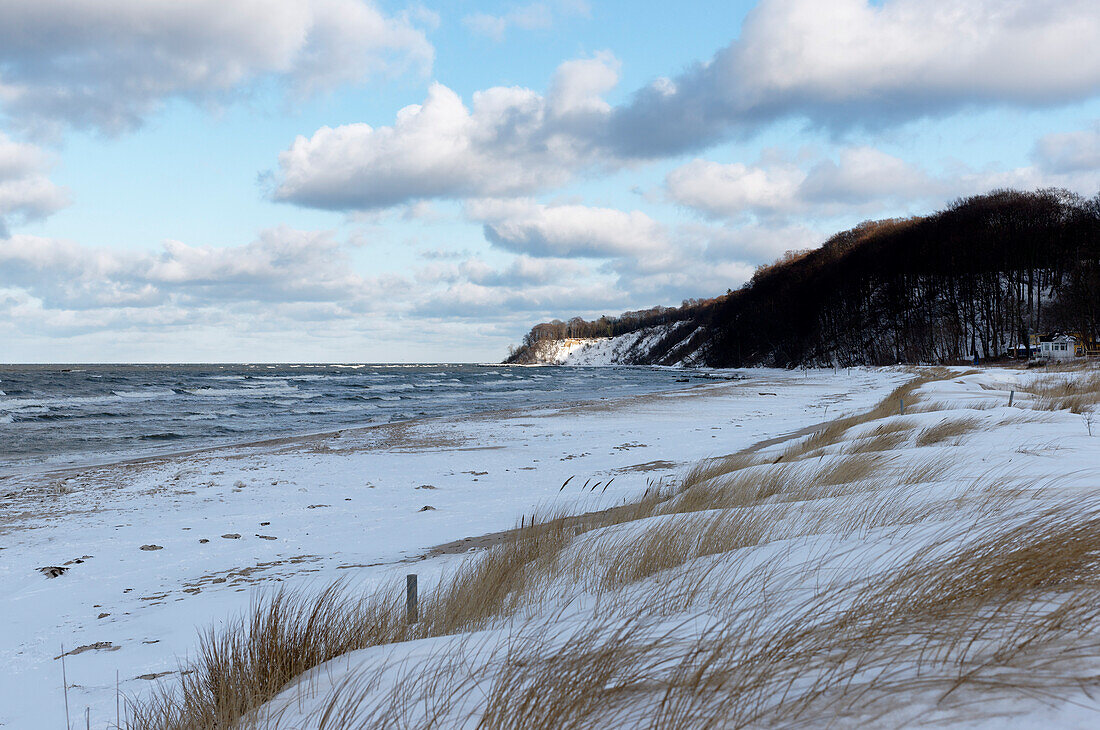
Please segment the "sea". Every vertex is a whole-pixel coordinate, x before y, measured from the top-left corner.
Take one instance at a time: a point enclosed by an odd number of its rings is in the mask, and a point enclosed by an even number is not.
[[[486,365],[269,364],[143,365],[0,365],[0,476],[101,463],[285,436],[300,435],[428,417],[452,416],[491,410],[544,405],[657,392],[684,386],[684,371],[641,367],[516,367]]]

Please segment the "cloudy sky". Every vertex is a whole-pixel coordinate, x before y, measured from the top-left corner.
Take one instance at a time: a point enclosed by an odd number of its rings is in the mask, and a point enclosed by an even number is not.
[[[959,196],[1000,188],[1068,187],[1091,197],[1100,187],[1100,4],[1093,0],[776,0],[670,3],[587,0],[402,2],[352,0],[0,0],[0,362],[153,361],[488,361],[500,359],[533,323],[556,317],[595,316],[722,293],[743,283],[757,266],[865,219],[928,212]]]

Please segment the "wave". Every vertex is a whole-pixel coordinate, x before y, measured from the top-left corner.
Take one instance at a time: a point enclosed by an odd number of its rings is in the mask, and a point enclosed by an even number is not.
[[[254,396],[285,395],[298,392],[298,387],[283,383],[283,385],[231,388],[180,388],[185,393],[196,396],[226,397],[239,396],[249,397]]]
[[[148,398],[169,397],[177,394],[176,389],[166,388],[168,389],[150,390],[126,391],[112,391],[113,395],[123,398],[136,398],[134,399]]]
[[[400,383],[390,385],[382,384],[358,386],[356,389],[372,392],[397,392],[410,391],[416,389],[416,385],[409,383]]]

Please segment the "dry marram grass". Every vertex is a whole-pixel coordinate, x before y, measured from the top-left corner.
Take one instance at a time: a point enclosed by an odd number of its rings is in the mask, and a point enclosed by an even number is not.
[[[772,458],[748,451],[696,464],[675,486],[658,484],[636,502],[579,518],[560,513],[530,520],[507,541],[468,561],[424,596],[421,623],[406,627],[396,585],[359,597],[333,586],[317,598],[276,593],[235,624],[204,636],[198,658],[178,684],[132,707],[132,730],[252,727],[277,730],[290,704],[255,713],[296,676],[353,649],[391,645],[414,638],[455,636],[426,658],[381,665],[369,676],[355,676],[318,698],[318,728],[362,727],[595,728],[612,724],[656,728],[715,728],[799,724],[821,716],[860,722],[899,711],[892,698],[930,695],[945,713],[982,698],[1031,693],[1056,696],[1097,679],[1078,675],[1074,658],[1100,656],[1096,633],[1100,596],[1100,508],[1095,503],[1067,505],[1022,522],[1011,517],[1021,492],[980,478],[957,495],[931,502],[914,498],[913,486],[934,482],[953,466],[944,456],[898,462],[889,452],[914,437],[922,447],[956,439],[979,425],[978,417],[953,417],[919,431],[897,412],[900,398],[915,406],[917,387],[949,373],[927,369],[867,413],[835,421]],[[964,532],[934,534],[918,549],[867,572],[876,559],[852,547],[933,524],[965,509],[981,522]],[[750,549],[825,534],[848,547],[813,557],[781,552],[751,568],[732,558]],[[555,611],[570,612],[579,593],[594,598],[584,622],[557,621]],[[1076,387],[1036,394],[1059,404],[1081,396]],[[476,639],[465,633],[477,628],[498,638]]]

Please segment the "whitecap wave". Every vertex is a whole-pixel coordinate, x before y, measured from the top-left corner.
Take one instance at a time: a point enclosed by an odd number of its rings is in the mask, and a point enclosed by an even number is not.
[[[298,387],[284,383],[280,385],[271,385],[251,387],[229,388],[182,388],[181,390],[194,396],[221,397],[232,397],[236,396],[249,397],[262,397],[274,395],[280,395],[284,396],[298,392]]]

